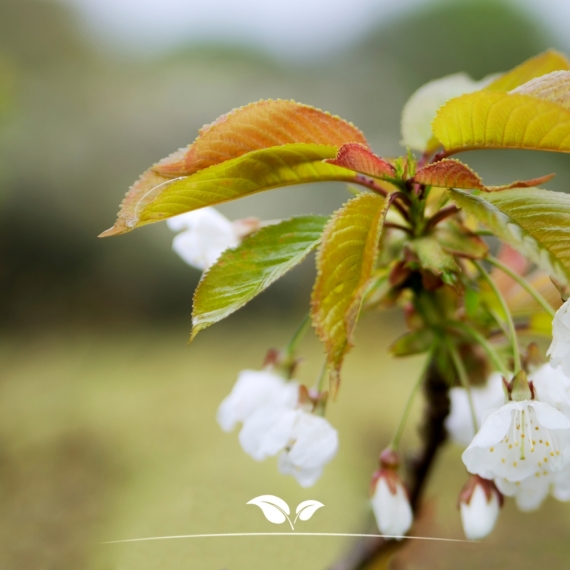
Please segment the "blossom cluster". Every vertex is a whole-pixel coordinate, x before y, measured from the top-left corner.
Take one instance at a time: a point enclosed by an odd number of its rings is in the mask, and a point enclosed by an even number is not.
[[[448,433],[455,442],[466,447],[462,459],[468,471],[476,476],[471,487],[482,489],[463,496],[460,500],[464,525],[468,538],[481,538],[491,531],[499,512],[498,507],[500,495],[514,497],[518,508],[523,511],[537,510],[549,494],[561,501],[570,501],[570,378],[567,374],[570,370],[570,302],[566,301],[558,311],[553,322],[553,340],[548,353],[552,359],[529,373],[528,381],[517,387],[516,380],[505,386],[499,373],[491,374],[485,387],[471,387],[468,394],[466,388],[454,388],[450,390],[451,412],[446,421]],[[479,426],[475,435],[468,400],[470,395]],[[486,521],[486,524],[473,525],[473,520]]]
[[[549,494],[560,501],[570,501],[570,301],[566,301],[556,314],[553,323],[553,340],[547,354],[551,359],[547,364],[518,372],[509,380],[498,372],[492,373],[484,386],[454,387],[449,390],[451,408],[445,424],[450,438],[465,448],[461,459],[471,476],[459,496],[460,515],[467,538],[477,540],[489,534],[494,527],[505,497],[513,497],[520,511],[531,511],[538,508]],[[309,487],[319,479],[325,465],[333,459],[338,449],[338,433],[323,416],[322,395],[318,390],[309,390],[291,377],[291,370],[275,361],[262,370],[243,370],[231,392],[220,405],[216,419],[223,430],[230,432],[240,423],[239,441],[244,451],[258,462],[277,454],[280,473],[293,475],[302,487]],[[237,248],[241,239],[259,227],[258,220],[230,221],[212,207],[169,219],[171,229],[180,233],[174,239],[173,248],[188,264],[206,271],[227,248]],[[374,474],[371,485],[371,504],[380,533],[399,539],[405,535],[413,523],[413,511],[407,489],[399,475],[400,459],[395,446],[390,446],[380,455],[380,467]]]

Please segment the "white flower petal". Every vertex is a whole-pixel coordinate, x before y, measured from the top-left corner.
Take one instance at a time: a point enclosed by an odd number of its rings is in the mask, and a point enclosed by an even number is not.
[[[180,257],[190,265],[203,270],[211,266],[218,258],[222,252],[228,248],[235,247],[240,243],[234,225],[224,216],[213,208],[204,208],[196,211],[186,213],[169,219],[169,227],[175,231],[185,230],[173,239],[173,248]]]
[[[299,412],[298,414],[290,437],[292,444],[288,454],[290,462],[299,468],[310,469],[315,468],[323,465],[331,460],[338,450],[338,433],[329,423],[326,419],[304,412]]]
[[[287,381],[274,372],[266,370],[259,371],[251,370],[245,370],[239,373],[238,379],[231,392],[221,403],[217,415],[217,420],[224,431],[231,431],[238,422],[243,422],[257,409],[262,406],[283,406],[291,409],[296,405],[298,398],[299,384],[295,381]]]
[[[288,452],[283,451],[278,459],[278,467],[280,472],[285,475],[293,475],[302,488],[306,488],[315,484],[322,474],[323,466],[321,465],[311,468],[304,468],[294,465],[291,461]]]
[[[555,407],[544,402],[532,401],[528,405],[534,408],[538,420],[541,425],[548,429],[557,430],[566,430],[570,429],[570,420],[562,412],[558,411]]]
[[[553,320],[552,327],[553,340],[547,352],[551,359],[551,364],[555,367],[562,363],[562,368],[565,374],[570,376],[570,300],[567,300],[557,311]]]
[[[450,390],[450,396],[451,404],[450,413],[446,419],[445,426],[452,440],[467,447],[475,435],[467,391],[463,388],[456,387]],[[489,378],[486,385],[482,387],[471,387],[471,395],[476,415],[481,424],[486,413],[491,409],[497,408],[503,404],[505,399],[503,387],[502,376],[498,373],[493,373]]]
[[[534,386],[535,396],[538,401],[544,402],[553,406],[570,418],[570,379],[561,368],[554,368],[549,364],[545,364],[530,375],[529,380],[532,380]]]
[[[380,477],[377,482],[375,490],[371,500],[373,510],[379,530],[383,534],[399,537],[403,536],[409,529],[413,521],[413,516],[411,508],[406,492],[400,482],[396,486],[396,493],[393,495],[384,477]]]
[[[245,452],[258,461],[277,454],[281,450],[287,445],[297,416],[297,412],[286,408],[278,408],[266,406],[257,410],[245,420],[239,435],[239,440]]]

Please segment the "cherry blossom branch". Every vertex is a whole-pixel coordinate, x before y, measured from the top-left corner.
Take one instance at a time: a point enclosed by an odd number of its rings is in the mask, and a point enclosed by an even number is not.
[[[419,515],[422,496],[432,468],[439,452],[447,438],[447,434],[444,423],[450,409],[450,402],[448,394],[449,387],[447,382],[440,374],[432,359],[427,371],[424,384],[425,407],[422,422],[420,428],[420,435],[422,442],[419,452],[408,460],[407,465],[408,479],[407,484],[410,494],[410,502],[415,515]],[[346,555],[329,567],[329,570],[371,570],[379,567],[382,561],[387,562],[394,553],[406,544],[406,540],[397,541],[381,538],[367,538],[358,541]]]

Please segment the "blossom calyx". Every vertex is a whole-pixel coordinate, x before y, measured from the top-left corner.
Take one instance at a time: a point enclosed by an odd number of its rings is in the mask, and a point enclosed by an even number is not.
[[[463,488],[459,495],[458,506],[460,510],[463,527],[466,537],[470,540],[480,540],[489,534],[493,529],[496,523],[500,509],[503,504],[503,496],[492,481],[476,475],[470,478]]]
[[[509,400],[519,402],[527,400],[534,400],[534,390],[531,382],[529,382],[525,370],[520,370],[511,380],[510,382],[503,380],[509,396]]]

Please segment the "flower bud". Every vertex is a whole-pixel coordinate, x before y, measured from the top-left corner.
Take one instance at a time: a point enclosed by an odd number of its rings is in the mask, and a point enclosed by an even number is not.
[[[378,528],[382,534],[390,535],[397,539],[401,539],[409,529],[413,521],[413,515],[406,488],[397,473],[398,457],[393,450],[385,450],[380,457],[380,469],[374,474],[371,485],[371,501]]]
[[[503,497],[493,482],[476,475],[471,477],[462,490],[459,496],[459,505],[463,527],[466,537],[470,540],[479,540],[485,537],[493,530],[503,502]]]

